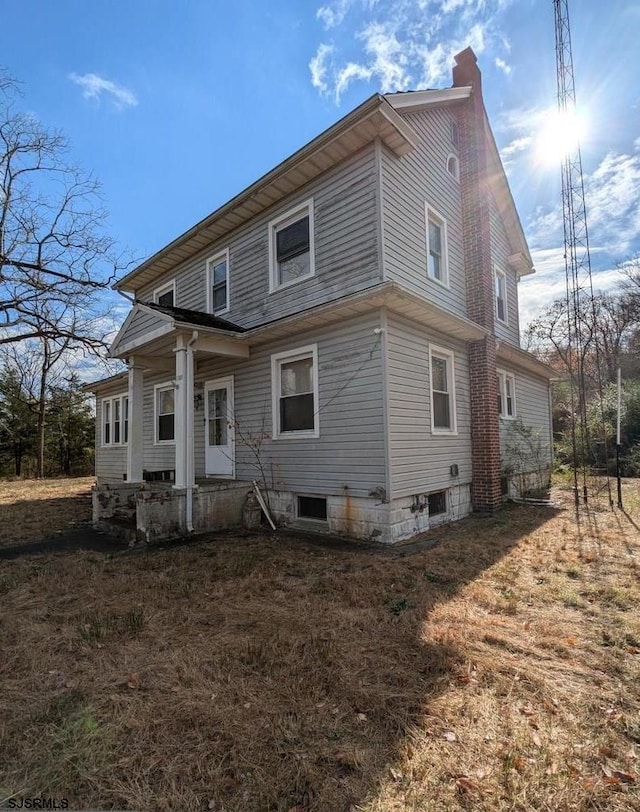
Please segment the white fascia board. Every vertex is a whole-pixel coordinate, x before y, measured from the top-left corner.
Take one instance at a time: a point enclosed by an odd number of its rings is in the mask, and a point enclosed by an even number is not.
[[[401,111],[418,111],[434,106],[439,106],[459,102],[469,98],[472,91],[471,85],[434,90],[425,90],[391,94],[384,95],[385,100],[395,109]]]

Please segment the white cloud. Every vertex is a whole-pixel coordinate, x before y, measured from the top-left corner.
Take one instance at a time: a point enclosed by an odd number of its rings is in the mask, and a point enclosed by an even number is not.
[[[437,3],[432,0],[335,0],[322,5],[316,13],[326,28],[332,29],[334,40],[332,46],[320,46],[310,66],[312,84],[323,94],[333,95],[337,103],[351,84],[358,81],[375,82],[375,89],[385,92],[438,86],[449,78],[454,54],[470,45],[478,55],[492,45],[499,54],[508,52],[508,45],[498,30],[498,16],[510,0],[447,0]],[[346,15],[356,7],[368,11],[367,20],[358,26],[351,23],[355,15]],[[320,60],[322,47],[332,47],[331,66]],[[510,67],[501,59],[501,68],[507,73]],[[318,79],[318,63],[325,69]]]
[[[316,55],[309,61],[309,68],[311,73],[313,86],[319,89],[321,93],[326,93],[328,89],[326,82],[327,67],[327,63],[333,51],[333,46],[322,43],[318,48]]]
[[[508,76],[512,71],[512,67],[506,61],[499,57],[494,58],[494,64]]]
[[[68,78],[82,89],[84,98],[99,101],[104,94],[118,110],[138,105],[138,99],[132,91],[125,87],[105,78],[93,73],[89,73],[81,75],[71,73]]]

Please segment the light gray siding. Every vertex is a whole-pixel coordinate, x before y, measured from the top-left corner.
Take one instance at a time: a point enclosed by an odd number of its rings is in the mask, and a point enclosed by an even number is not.
[[[176,278],[176,306],[206,311],[206,259],[229,247],[230,310],[223,317],[246,328],[270,321],[367,287],[380,279],[378,255],[378,207],[375,150],[372,144],[289,199],[246,226],[239,229],[198,256],[186,262],[138,293],[141,301],[150,299],[154,290],[161,282]],[[268,223],[311,197],[314,205],[314,220],[315,276],[283,289],[269,293]]]
[[[490,218],[491,248],[493,265],[506,274],[507,302],[507,325],[495,318],[495,332],[497,337],[519,347],[519,322],[517,277],[516,272],[509,268],[508,261],[511,251],[503,221],[495,201],[491,197]]]
[[[143,336],[147,336],[154,331],[166,325],[167,321],[162,319],[157,315],[140,310],[138,310],[133,316],[126,329],[126,333],[121,337],[121,341],[126,344]]]
[[[418,133],[421,139],[418,147],[406,156],[398,157],[382,149],[382,192],[385,278],[397,280],[445,308],[461,315],[466,315],[466,294],[463,253],[460,190],[459,182],[447,171],[447,158],[454,150],[450,137],[452,120],[449,111],[441,109],[425,112],[406,114],[405,118]],[[429,204],[446,222],[449,284],[448,288],[427,277],[425,204]]]
[[[127,393],[127,389],[121,385],[113,390],[102,391],[96,395],[95,447],[95,472],[100,482],[122,482],[125,476],[127,468],[127,445],[113,445],[103,446],[102,441],[103,419],[102,408],[103,400]]]
[[[515,378],[516,420],[500,419],[501,456],[503,461],[503,466],[507,466],[518,472],[533,471],[542,466],[551,464],[552,445],[551,430],[551,420],[549,402],[549,383],[545,380],[502,364],[498,363],[499,370],[512,373]]]
[[[389,315],[387,326],[387,359],[389,440],[391,468],[392,498],[423,493],[469,482],[471,478],[470,414],[468,357],[465,345],[455,341],[395,315]],[[431,343],[455,353],[455,387],[457,422],[457,435],[438,435],[431,432],[429,349]],[[458,465],[458,476],[453,478],[450,471],[451,464]]]
[[[345,486],[352,496],[368,496],[369,492],[385,485],[384,430],[382,393],[381,337],[372,331],[381,324],[377,313],[354,319],[340,325],[260,347],[248,361],[229,361],[217,358],[198,364],[197,381],[203,381],[234,374],[235,416],[238,426],[236,441],[236,474],[239,479],[261,479],[255,456],[250,449],[250,442],[263,432],[269,437],[262,442],[260,454],[271,485],[279,489],[311,494],[345,494]],[[271,354],[314,344],[318,345],[318,371],[320,436],[316,438],[292,438],[272,440]],[[195,422],[195,444],[198,475],[204,474],[203,411],[197,411]]]

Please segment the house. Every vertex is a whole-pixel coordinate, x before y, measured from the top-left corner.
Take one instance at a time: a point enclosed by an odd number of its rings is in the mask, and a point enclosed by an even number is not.
[[[471,512],[496,510],[508,490],[523,490],[548,476],[551,462],[550,369],[519,347],[518,281],[533,272],[532,261],[484,109],[480,73],[471,48],[455,56],[452,88],[372,96],[322,134],[120,280],[115,287],[136,299],[109,352],[128,364],[128,373],[92,385],[97,401],[95,521],[123,517],[148,539],[239,524],[256,480],[278,522],[302,524],[352,536],[394,542]]]

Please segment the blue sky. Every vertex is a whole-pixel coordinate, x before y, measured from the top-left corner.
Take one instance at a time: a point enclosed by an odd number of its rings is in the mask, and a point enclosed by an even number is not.
[[[94,172],[102,183],[112,236],[142,259],[183,232],[376,91],[450,86],[452,55],[469,44],[476,50],[483,75],[485,102],[538,271],[519,287],[524,322],[562,291],[563,269],[559,167],[544,154],[542,135],[555,104],[555,62],[552,0],[287,0],[220,2],[216,0],[112,0],[100,3],[75,0],[3,0],[0,51],[2,64],[22,83],[25,104],[46,126],[63,130],[71,140],[71,160]],[[586,124],[581,140],[596,287],[610,287],[616,280],[615,265],[640,249],[640,50],[636,45],[640,21],[640,0],[574,0],[570,8],[578,105]]]

